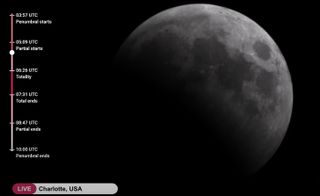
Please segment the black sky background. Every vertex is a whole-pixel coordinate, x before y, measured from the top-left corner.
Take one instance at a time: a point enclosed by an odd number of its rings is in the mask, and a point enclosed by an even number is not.
[[[115,94],[119,79],[114,77],[112,63],[114,57],[126,37],[140,24],[150,17],[167,8],[190,3],[208,3],[223,6],[237,11],[251,18],[266,30],[278,45],[286,60],[292,77],[294,95],[293,112],[288,132],[276,154],[256,175],[225,185],[226,190],[235,192],[248,191],[255,193],[267,192],[272,193],[279,190],[284,192],[307,191],[319,191],[320,183],[319,153],[320,149],[318,125],[319,98],[318,87],[319,82],[318,51],[317,13],[313,4],[306,2],[288,3],[272,0],[263,2],[257,1],[214,0],[210,1],[113,1],[109,2],[91,1],[24,1],[12,0],[1,3],[1,79],[1,115],[1,161],[9,166],[2,166],[0,174],[0,191],[9,196],[12,183],[21,182],[116,182],[120,187],[119,195],[127,195],[138,192],[145,187],[137,187],[139,182],[143,183],[148,179],[141,179],[138,172],[126,173],[130,168],[130,162],[119,153],[128,148],[121,139],[121,132],[117,131],[120,127],[130,129],[130,125],[124,126],[126,119],[117,108],[119,103]],[[15,161],[8,151],[9,145],[8,113],[9,109],[8,89],[9,49],[8,14],[19,11],[38,12],[53,16],[55,24],[48,32],[38,35],[39,39],[47,40],[45,45],[50,49],[47,56],[43,55],[39,60],[44,62],[41,68],[41,76],[38,80],[42,94],[41,113],[39,118],[43,119],[43,127],[48,130],[42,137],[41,146],[53,155],[49,161]],[[35,143],[39,143],[39,139],[29,139]],[[32,37],[32,32],[24,32]],[[30,57],[30,61],[36,57]]]
[[[120,13],[125,13],[126,17],[120,16],[115,22],[116,29],[111,28],[116,32],[118,40],[113,47],[117,48],[117,44],[122,42],[136,27],[151,16],[165,9],[176,6],[191,3],[208,3],[223,6],[237,11],[247,16],[256,22],[265,29],[278,45],[286,60],[292,78],[294,94],[294,100],[292,117],[287,134],[277,152],[264,168],[255,175],[246,180],[239,186],[246,190],[255,190],[257,194],[263,191],[272,193],[280,189],[284,192],[307,191],[314,191],[319,192],[318,188],[320,183],[319,152],[320,148],[317,118],[318,104],[319,95],[316,89],[319,82],[317,76],[318,70],[317,61],[317,40],[315,40],[318,30],[313,26],[316,22],[316,14],[315,5],[309,1],[299,2],[261,1],[241,1],[213,0],[211,1],[168,1],[130,2],[127,7],[122,8]]]

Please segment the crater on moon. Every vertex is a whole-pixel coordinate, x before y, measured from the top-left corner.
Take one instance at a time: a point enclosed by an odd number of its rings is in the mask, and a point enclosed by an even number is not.
[[[270,49],[268,45],[263,42],[259,40],[257,40],[253,45],[253,49],[254,49],[257,55],[257,56],[266,61],[267,60],[269,59],[271,55],[270,54]]]

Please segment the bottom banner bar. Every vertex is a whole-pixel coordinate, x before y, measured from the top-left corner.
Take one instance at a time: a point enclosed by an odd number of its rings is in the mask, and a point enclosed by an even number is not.
[[[117,193],[118,189],[117,185],[113,183],[18,183],[14,185],[12,189],[15,194],[24,194],[45,195],[100,195],[112,195]]]

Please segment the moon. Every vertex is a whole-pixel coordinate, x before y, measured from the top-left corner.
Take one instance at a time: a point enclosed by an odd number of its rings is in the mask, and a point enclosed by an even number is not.
[[[188,142],[177,139],[177,143],[182,142],[186,149],[196,149],[193,139],[206,144],[206,154],[200,151],[192,152],[193,159],[197,159],[209,168],[211,164],[228,171],[249,175],[259,171],[275,153],[282,141],[288,128],[291,116],[293,104],[293,91],[291,77],[285,60],[277,45],[267,32],[255,22],[247,17],[233,10],[218,6],[206,4],[190,4],[172,8],[161,12],[148,19],[134,30],[119,49],[115,59],[116,66],[136,80],[140,80],[139,85],[131,85],[131,88],[139,88],[145,84],[144,93],[159,89],[159,96],[166,99],[157,99],[153,102],[148,100],[149,106],[154,108],[158,104],[170,100],[176,100],[178,104],[171,104],[168,113],[173,112],[185,120],[179,121],[185,129],[183,130],[176,126],[173,130],[168,127],[161,130],[167,134],[159,144],[164,146],[170,135],[178,132],[181,137],[187,132],[186,124],[192,123],[192,134],[188,138]],[[156,137],[150,135],[162,124],[159,123],[150,128],[146,137],[150,136],[150,141]],[[188,113],[177,112],[176,105]],[[139,96],[139,91],[135,94],[129,96]],[[214,160],[209,163],[203,160]],[[158,114],[156,118],[161,118]],[[167,115],[163,115],[164,120]]]

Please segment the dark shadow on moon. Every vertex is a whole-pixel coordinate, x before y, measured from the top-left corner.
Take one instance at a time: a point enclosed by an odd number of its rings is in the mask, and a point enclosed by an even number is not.
[[[134,58],[129,58],[125,55],[118,59],[117,66],[124,84],[121,89],[130,94],[123,97],[131,97],[126,102],[131,104],[125,109],[134,112],[130,115],[133,125],[138,127],[138,132],[128,138],[136,138],[137,144],[142,145],[136,152],[141,153],[141,159],[156,165],[162,161],[171,160],[170,163],[178,166],[169,166],[168,170],[179,172],[178,165],[188,163],[188,159],[192,159],[191,163],[197,165],[203,176],[209,174],[220,178],[240,175],[245,173],[249,164],[250,160],[245,160],[251,156],[242,157],[241,147],[251,148],[256,143],[248,137],[245,141],[234,136],[232,140],[228,135],[220,134],[223,132],[227,133],[240,128],[241,120],[232,115],[224,112],[224,105],[220,105],[222,92],[209,94],[185,91],[189,85],[204,86],[210,78],[214,77],[217,85],[233,93],[232,102],[243,105],[246,115],[254,116],[260,113],[257,100],[247,99],[244,95],[242,87],[244,82],[251,82],[256,84],[258,88],[258,93],[269,99],[273,99],[274,75],[262,69],[245,59],[242,52],[238,51],[231,57],[228,52],[225,45],[214,35],[207,39],[199,38],[194,41],[193,46],[190,50],[184,41],[174,33],[164,31],[148,41],[141,44],[140,49]],[[182,77],[178,77],[186,63],[191,63],[191,67],[186,71]],[[185,55],[193,55],[193,61],[189,62],[185,61]],[[258,75],[253,71],[252,66],[261,71]],[[187,172],[196,172],[192,175],[198,175],[196,170]],[[210,66],[215,68],[212,74]],[[214,109],[208,105],[215,105]],[[144,154],[151,150],[151,154]],[[254,126],[259,127],[259,122]]]

